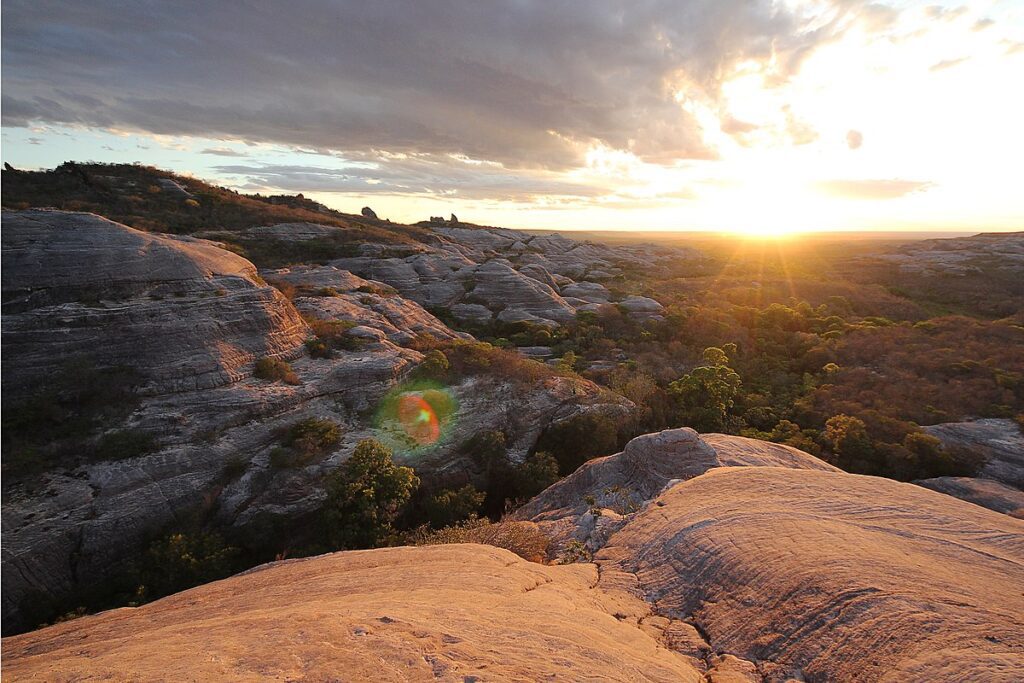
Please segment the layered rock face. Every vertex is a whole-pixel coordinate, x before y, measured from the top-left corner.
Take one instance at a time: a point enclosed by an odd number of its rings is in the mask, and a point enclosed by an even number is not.
[[[84,677],[245,679],[254,677],[319,678],[338,670],[390,680],[655,680],[769,682],[800,681],[1018,681],[1024,674],[1024,522],[918,486],[840,472],[797,450],[744,439],[673,430],[636,439],[621,454],[597,461],[535,499],[519,514],[544,526],[573,506],[573,497],[600,494],[611,498],[584,502],[585,516],[617,519],[607,535],[585,535],[594,561],[565,566],[530,565],[503,551],[471,545],[350,552],[278,564],[176,595],[138,609],[109,612],[5,640],[5,667],[18,678]],[[634,487],[632,507],[621,508],[622,486]],[[582,529],[587,520],[565,515]]]
[[[4,392],[10,395],[23,394],[56,372],[70,357],[87,356],[100,366],[129,365],[142,374],[150,394],[218,387],[245,377],[257,357],[295,357],[308,334],[306,325],[277,290],[260,281],[251,263],[204,240],[148,234],[93,215],[41,210],[3,211],[3,358]]]
[[[638,320],[659,319],[664,311],[660,303],[646,297],[628,297],[619,302],[599,280],[609,280],[631,268],[652,271],[674,262],[697,259],[701,256],[693,250],[638,245],[608,246],[575,241],[559,235],[536,235],[510,230],[430,225],[437,242],[417,253],[404,255],[382,253],[377,244],[364,246],[365,255],[335,260],[332,265],[393,286],[404,296],[430,308],[447,308],[462,321],[484,325],[495,320],[508,323],[525,321],[550,327],[570,321],[578,311],[590,311],[605,303],[620,303],[624,312]]]
[[[316,510],[324,496],[322,478],[347,459],[360,439],[383,436],[369,421],[382,397],[401,383],[423,354],[404,345],[420,333],[451,340],[469,337],[453,331],[416,303],[396,295],[388,287],[330,267],[298,267],[266,274],[294,286],[332,289],[332,296],[297,296],[298,309],[315,317],[352,323],[363,343],[325,359],[305,356],[304,343],[312,333],[291,303],[257,276],[252,264],[210,242],[143,233],[94,216],[50,211],[5,212],[3,236],[3,370],[5,406],[79,356],[135,369],[148,381],[138,407],[120,423],[103,427],[148,435],[156,443],[153,451],[118,460],[77,459],[47,467],[29,477],[4,475],[3,538],[3,618],[6,631],[35,627],[43,617],[33,610],[105,582],[140,545],[202,508],[217,525],[246,529],[266,519],[295,519]],[[524,458],[546,425],[585,410],[621,412],[629,402],[610,399],[589,382],[558,377],[530,386],[484,377],[468,378],[449,389],[458,408],[446,438],[427,453],[396,456],[423,474],[453,472],[471,479],[473,465],[459,449],[462,441],[478,431],[502,429],[508,432],[511,458]],[[269,457],[289,427],[309,417],[332,420],[344,431],[338,446],[299,467],[276,467]],[[263,355],[290,358],[297,384],[254,379],[252,362]]]
[[[996,481],[987,479],[963,477],[939,477],[913,482],[921,486],[950,495],[995,511],[1007,514],[1020,519],[1024,519],[1024,492]]]

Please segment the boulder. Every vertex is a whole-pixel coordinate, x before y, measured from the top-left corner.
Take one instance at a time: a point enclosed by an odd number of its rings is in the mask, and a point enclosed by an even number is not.
[[[603,576],[627,576],[659,615],[695,624],[714,651],[757,663],[758,672],[764,681],[808,680],[921,681],[1009,681],[1024,678],[1024,522],[911,484],[820,469],[791,469],[775,467],[721,467],[671,487],[625,523],[594,556]]]
[[[574,297],[589,303],[607,303],[611,298],[611,294],[606,287],[598,283],[592,282],[579,282],[563,287],[561,290],[562,295],[566,297]]]
[[[485,306],[478,304],[455,304],[450,309],[453,316],[459,321],[468,323],[483,324],[490,322],[493,316],[492,312]]]
[[[981,419],[973,421],[932,425],[923,428],[925,432],[938,438],[947,449],[962,449],[985,460],[977,476],[998,481],[1019,489],[1024,489],[1024,434],[1015,421],[1008,419]]]
[[[205,240],[142,232],[91,214],[42,210],[4,211],[2,244],[3,330],[3,391],[11,397],[29,392],[44,378],[52,378],[71,358],[85,358],[97,367],[129,365],[141,374],[148,394],[220,387],[251,374],[255,360],[264,356],[292,358],[301,353],[309,329],[281,293],[261,281],[252,263]]]
[[[363,207],[360,212],[363,217],[372,219],[379,220],[377,214],[369,207]]]
[[[519,273],[508,265],[492,261],[478,267],[474,272],[475,286],[471,293],[474,300],[487,306],[493,310],[506,308],[515,310],[558,323],[563,323],[573,319],[575,312],[551,287]]]
[[[665,309],[660,303],[653,299],[641,296],[628,296],[617,304],[630,313],[641,313],[645,314],[654,313],[663,313]]]

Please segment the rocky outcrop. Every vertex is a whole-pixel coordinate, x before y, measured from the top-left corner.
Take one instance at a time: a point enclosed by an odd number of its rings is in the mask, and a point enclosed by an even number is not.
[[[963,451],[984,460],[977,476],[998,481],[1024,491],[1024,434],[1017,423],[1009,419],[980,419],[974,421],[931,425],[923,428],[925,432],[938,438],[946,449]]]
[[[388,438],[387,426],[369,423],[383,396],[400,385],[423,354],[402,346],[419,333],[456,341],[469,336],[454,332],[419,305],[393,293],[388,287],[333,267],[294,267],[265,274],[298,289],[297,306],[314,317],[348,321],[356,344],[325,359],[306,356],[303,344],[312,334],[291,303],[259,277],[250,263],[210,242],[143,233],[90,215],[34,211],[5,213],[3,237],[4,319],[4,403],[33,386],[29,380],[84,355],[142,371],[150,380],[135,410],[101,429],[147,435],[154,447],[115,461],[82,453],[23,477],[5,470],[3,481],[3,623],[6,631],[34,627],[62,597],[101,584],[145,542],[201,509],[213,524],[245,533],[266,519],[294,520],[314,511],[323,499],[323,478],[347,458],[361,438]],[[552,377],[530,385],[482,375],[457,382],[448,389],[457,408],[443,439],[428,450],[395,456],[424,475],[454,473],[466,481],[476,476],[460,444],[477,432],[502,428],[509,434],[510,458],[523,459],[547,425],[585,410],[621,412],[629,405],[578,379]],[[270,456],[290,425],[310,417],[333,420],[344,433],[336,447],[299,467],[281,467]],[[253,378],[253,360],[267,354],[290,359],[295,384]],[[313,290],[326,289],[325,296],[310,296]]]
[[[764,680],[1009,681],[1024,675],[1024,598],[1019,589],[1024,577],[1024,522],[921,488],[878,478],[815,470],[754,467],[714,468],[701,476],[673,486],[621,528],[594,557],[603,572],[624,572],[659,615],[694,623],[714,649],[755,663]]]
[[[941,477],[915,481],[919,485],[1017,518],[1024,519],[1024,492],[994,480],[963,477]]]
[[[298,355],[309,330],[279,291],[262,282],[251,263],[204,240],[145,233],[93,215],[41,210],[3,212],[3,371],[5,396],[21,395],[55,375],[70,358],[87,357],[98,366],[129,365],[143,376],[148,394],[219,387],[250,375],[255,359],[266,356],[288,358]]]
[[[532,565],[502,550],[470,545],[349,552],[273,564],[133,610],[117,610],[57,625],[3,642],[7,673],[20,679],[81,678],[323,678],[340,669],[357,678],[371,676],[388,680],[529,680],[564,679],[723,681],[1017,681],[1024,675],[1024,522],[915,485],[843,473],[796,449],[740,438],[672,430],[635,439],[622,454],[590,463],[574,476],[543,493],[519,514],[544,526],[554,511],[571,507],[576,494],[615,497],[627,483],[639,493],[632,508],[616,512],[593,500],[598,519],[614,519],[588,561],[558,566]],[[265,647],[270,632],[276,647]]]
[[[552,552],[556,555],[572,540],[584,541],[594,548],[623,523],[626,515],[643,507],[672,483],[697,477],[712,468],[734,466],[763,466],[838,471],[835,467],[792,447],[735,436],[709,435],[702,438],[689,427],[639,436],[630,441],[621,453],[589,461],[572,474],[553,485],[515,512],[515,518],[537,522],[553,540]]]
[[[648,245],[601,245],[576,241],[560,235],[537,236],[519,231],[491,228],[453,226],[440,221],[426,223],[436,239],[421,252],[401,257],[374,253],[336,260],[332,265],[393,286],[404,296],[430,308],[460,309],[456,318],[478,324],[494,319],[508,323],[524,321],[546,326],[556,326],[572,319],[578,310],[594,310],[598,305],[614,299],[605,286],[590,280],[609,279],[637,267],[650,272],[671,263],[699,258],[696,251]],[[650,298],[628,297],[624,310],[636,320],[658,320],[664,310],[659,303]],[[487,316],[479,309],[465,309],[470,304],[488,310]]]
[[[372,219],[377,220],[378,216],[372,208],[368,207],[363,207],[360,212],[363,217]]]
[[[301,314],[321,320],[340,321],[370,328],[398,345],[407,345],[418,336],[425,334],[440,340],[473,339],[470,335],[454,331],[417,303],[397,295],[390,286],[361,278],[347,271],[331,266],[296,266],[288,268],[266,271],[261,274],[271,283],[285,283],[297,288],[299,293],[292,301]],[[348,334],[360,336],[354,328]]]
[[[598,675],[605,680],[703,682],[704,678],[684,658],[665,648],[654,636],[626,620],[648,612],[642,600],[622,595],[615,599],[594,586],[598,576],[595,566],[544,566],[526,562],[509,552],[484,546],[456,545],[343,553],[278,563],[226,580],[203,586],[137,609],[111,611],[4,641],[5,675],[17,680],[92,679],[191,680],[337,680],[414,681],[503,681],[576,680]]]

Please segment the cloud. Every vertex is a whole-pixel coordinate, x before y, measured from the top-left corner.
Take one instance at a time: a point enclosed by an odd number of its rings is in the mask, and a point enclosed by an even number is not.
[[[214,168],[218,173],[239,178],[239,186],[248,191],[323,192],[342,192],[366,194],[394,194],[454,197],[468,199],[492,199],[523,202],[531,201],[542,195],[552,195],[592,199],[611,191],[607,188],[562,180],[550,172],[540,171],[512,172],[496,164],[481,164],[462,159],[424,155],[349,160],[337,167],[272,164],[225,165]]]
[[[220,147],[216,148],[207,148],[200,151],[200,154],[209,155],[213,155],[225,157],[240,157],[244,158],[249,156],[246,153],[224,147]]]
[[[631,151],[643,160],[663,163],[716,157],[695,117],[678,103],[677,92],[715,102],[723,81],[738,64],[754,60],[777,65],[773,78],[784,83],[819,46],[834,40],[859,17],[877,23],[893,13],[867,1],[833,0],[818,11],[765,0],[567,0],[563,2],[440,0],[428,3],[397,0],[296,0],[286,4],[187,0],[171,3],[125,3],[118,0],[6,0],[3,15],[4,124],[16,126],[38,121],[273,143],[317,150],[468,156],[522,169],[578,168],[591,145]],[[793,141],[809,139],[805,129]]]
[[[851,150],[859,149],[863,143],[863,135],[859,130],[852,129],[847,132],[846,137],[847,146]]]
[[[985,17],[977,20],[972,27],[972,31],[978,32],[988,28],[995,24],[996,22],[990,18]]]
[[[913,193],[925,191],[934,185],[931,181],[918,181],[891,179],[852,179],[850,180],[836,180],[824,181],[817,183],[817,188],[822,192],[829,195],[849,199],[856,199],[879,200],[899,198]]]
[[[966,57],[962,57],[947,60],[943,60],[932,65],[929,69],[929,71],[934,72],[945,70],[965,62],[969,59]]]

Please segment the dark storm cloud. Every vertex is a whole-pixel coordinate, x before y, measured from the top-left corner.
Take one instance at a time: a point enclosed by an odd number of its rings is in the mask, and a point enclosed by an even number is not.
[[[694,118],[676,103],[672,93],[680,86],[714,99],[721,76],[740,60],[775,58],[783,81],[818,45],[833,39],[855,17],[873,21],[880,5],[837,0],[826,17],[804,17],[768,0],[603,0],[478,2],[474,0],[398,1],[296,0],[286,3],[243,1],[193,2],[8,0],[3,4],[4,124],[18,126],[31,121],[140,129],[160,134],[184,134],[278,143],[317,149],[468,155],[517,167],[560,169],[580,164],[581,145],[595,141],[657,161],[713,157]]]

